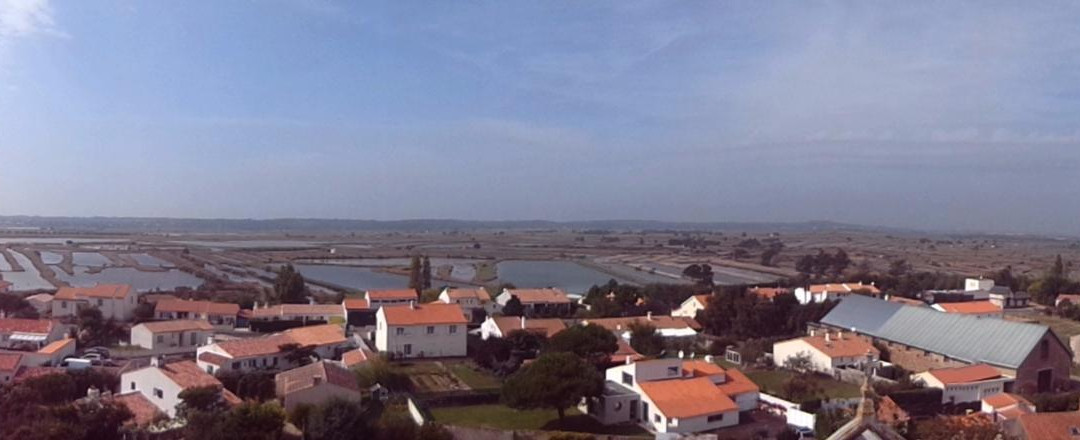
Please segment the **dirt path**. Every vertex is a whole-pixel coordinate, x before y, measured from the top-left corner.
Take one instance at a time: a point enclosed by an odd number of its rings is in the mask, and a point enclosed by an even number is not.
[[[28,257],[43,279],[57,287],[68,287],[69,285],[65,282],[59,279],[51,267],[45,264],[42,259],[39,251],[27,248],[22,248],[17,251]]]
[[[24,272],[25,270],[11,254],[10,256],[10,248],[0,248],[0,253],[7,262],[10,267],[12,272]]]
[[[74,276],[73,251],[59,251],[62,257],[62,260],[58,267],[69,275]]]

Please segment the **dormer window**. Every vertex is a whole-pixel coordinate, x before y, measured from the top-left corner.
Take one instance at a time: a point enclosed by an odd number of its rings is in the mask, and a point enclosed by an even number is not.
[[[667,372],[668,376],[676,376],[680,374],[680,366],[671,366],[667,368]]]

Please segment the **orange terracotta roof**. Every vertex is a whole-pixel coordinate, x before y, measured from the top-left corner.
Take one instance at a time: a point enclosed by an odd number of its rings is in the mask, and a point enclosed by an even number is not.
[[[343,343],[347,341],[342,326],[335,324],[324,324],[322,325],[300,327],[287,330],[282,333],[285,337],[298,344],[303,346],[312,345],[318,346]]]
[[[277,334],[261,337],[231,340],[219,342],[217,346],[234,358],[242,358],[272,354],[280,352],[279,346],[295,342],[281,334]]]
[[[691,298],[695,300],[695,301],[703,306],[707,306],[709,299],[712,296],[708,294],[701,294],[697,295],[693,295]]]
[[[242,399],[227,389],[222,388],[222,397],[229,406],[236,406],[242,403]]]
[[[728,369],[726,372],[726,382],[716,386],[720,391],[729,396],[735,396],[741,394],[752,392],[760,392],[759,386],[751,380],[744,374],[740,371],[735,369]]]
[[[162,412],[140,392],[136,391],[125,394],[114,395],[112,400],[128,408],[135,417],[127,421],[126,425],[145,426],[151,424]]]
[[[541,334],[547,337],[550,337],[559,332],[567,328],[565,324],[561,319],[553,318],[524,318],[525,330]],[[522,318],[513,316],[502,316],[493,318],[497,326],[504,337],[514,330],[522,330]]]
[[[16,333],[14,332],[24,333],[47,334],[51,332],[54,324],[52,320],[36,319],[6,318],[0,318],[0,333]]]
[[[1080,412],[1075,411],[1067,412],[1051,412],[1024,414],[1018,416],[1019,424],[1026,435],[1026,439],[1051,440],[1074,440],[1078,437],[1072,435],[1072,430],[1080,427]]]
[[[202,330],[200,331],[210,331],[214,328],[209,322],[200,320],[172,320],[166,321],[145,322],[136,326],[143,326],[152,333],[164,333]]]
[[[213,376],[208,373],[197,366],[195,362],[189,360],[169,363],[162,366],[158,367],[164,374],[183,389],[212,386],[222,386],[221,382]]]
[[[409,289],[382,289],[378,290],[367,290],[367,298],[374,301],[414,300],[419,298],[415,290]]]
[[[700,330],[701,326],[696,321],[691,318],[685,317],[675,317],[664,315],[654,315],[650,317],[645,316],[623,317],[591,319],[585,320],[590,324],[597,324],[611,331],[624,330],[628,330],[631,324],[647,324],[652,326],[657,329],[687,329]]]
[[[334,363],[325,360],[279,373],[275,377],[276,388],[279,395],[283,395],[313,387],[317,380],[356,392],[360,391],[356,376],[350,371]]]
[[[990,301],[971,301],[969,302],[947,303],[939,303],[935,304],[943,309],[947,313],[970,314],[978,314],[1001,313],[1003,309]]]
[[[415,306],[405,305],[394,305],[382,307],[382,311],[388,324],[401,326],[406,325],[458,324],[468,324],[460,306],[456,304],[424,304]]]
[[[832,283],[811,285],[809,289],[811,293],[821,293],[844,294],[855,292],[879,294],[881,292],[877,287],[871,284],[864,284],[860,282],[858,283]]]
[[[688,418],[714,414],[737,410],[737,406],[731,398],[719,391],[708,377],[699,377],[690,379],[675,379],[644,382],[639,383],[639,387],[653,402],[656,408],[668,418]]]
[[[842,333],[839,338],[837,332],[829,332],[829,341],[824,334],[819,333],[814,336],[806,336],[798,339],[803,340],[813,347],[831,358],[842,357],[853,357],[864,356],[869,352],[879,356],[880,351],[864,338],[850,333]]]
[[[557,288],[544,288],[540,289],[507,289],[511,295],[516,296],[522,304],[553,303],[570,303],[571,301],[565,292]]]
[[[999,378],[1002,376],[999,370],[991,366],[984,364],[976,364],[968,366],[951,368],[934,369],[927,371],[938,380],[945,384],[954,384],[967,383]]]
[[[997,409],[1019,404],[1031,405],[1030,401],[1023,397],[1012,393],[999,393],[983,399],[984,402],[993,408]]]
[[[203,352],[198,356],[198,360],[219,366],[223,366],[232,360],[231,359],[221,355],[211,352]]]
[[[346,310],[368,310],[370,306],[366,298],[344,298],[343,304]]]
[[[293,328],[280,333],[261,337],[223,341],[216,344],[218,348],[224,351],[234,358],[243,358],[268,355],[281,352],[280,346],[290,344],[298,344],[302,346],[312,345],[319,346],[343,343],[347,341],[342,327],[336,324],[325,324],[312,326]],[[219,359],[209,357],[203,361],[213,363]]]
[[[241,312],[250,318],[254,319],[287,316],[343,316],[344,312],[340,304],[282,304],[251,310],[245,310]]]
[[[624,364],[628,358],[632,361],[638,361],[645,358],[645,357],[632,348],[630,344],[622,338],[617,338],[618,350],[609,357],[609,364]]]
[[[927,304],[920,300],[898,296],[893,295],[888,298],[888,301],[901,304],[912,306],[924,306]]]
[[[786,288],[758,287],[756,287],[749,290],[749,292],[763,299],[771,300],[775,298],[780,295],[788,294],[792,293],[790,289]]]
[[[348,368],[350,368],[367,362],[375,356],[375,353],[362,348],[348,351],[342,354],[342,363]]]
[[[49,355],[54,354],[59,351],[69,346],[75,346],[75,339],[71,338],[65,338],[60,340],[55,341],[41,348],[37,353]]]
[[[684,360],[682,363],[683,374],[688,376],[697,377],[706,377],[720,375],[725,373],[725,370],[721,367],[713,363],[702,361],[704,360]]]
[[[236,304],[205,301],[179,300],[170,300],[166,299],[158,301],[155,307],[155,312],[181,312],[198,313],[212,315],[237,315],[240,310],[240,306]]]
[[[490,301],[491,297],[485,289],[481,288],[453,288],[446,291],[450,299],[468,299],[475,298],[482,302],[486,302]]]
[[[0,353],[0,371],[14,372],[18,369],[21,362],[22,355],[13,353]]]
[[[131,292],[131,286],[123,284],[100,284],[93,287],[63,287],[59,288],[54,299],[69,300],[76,300],[80,298],[122,299],[127,297]]]

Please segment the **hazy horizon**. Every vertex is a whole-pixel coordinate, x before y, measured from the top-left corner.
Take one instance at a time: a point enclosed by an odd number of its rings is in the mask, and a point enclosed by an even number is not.
[[[352,4],[316,1],[174,2],[0,0],[0,215],[269,219],[274,218],[528,220],[634,219],[694,222],[788,222],[821,221],[917,229],[1080,235],[1080,26],[1080,4],[1070,2],[903,4],[812,2],[796,4],[624,2],[583,3],[507,2],[473,5],[438,2]]]

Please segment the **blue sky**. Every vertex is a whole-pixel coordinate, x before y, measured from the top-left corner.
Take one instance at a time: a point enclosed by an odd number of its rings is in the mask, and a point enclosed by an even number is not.
[[[575,220],[624,218],[702,221],[782,221],[827,220],[921,228],[1080,234],[1080,6],[1071,2],[559,2],[100,1],[0,0],[0,214],[234,217],[434,218]]]

